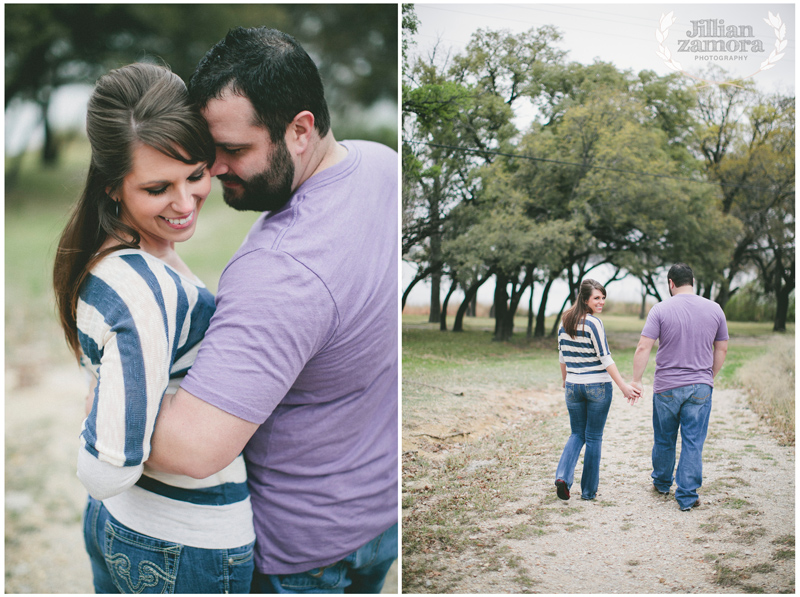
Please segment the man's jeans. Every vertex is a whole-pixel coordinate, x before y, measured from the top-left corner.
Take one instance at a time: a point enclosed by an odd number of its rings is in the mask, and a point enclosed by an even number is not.
[[[583,446],[586,445],[583,470],[581,478],[582,499],[594,499],[599,485],[599,470],[603,432],[612,399],[613,388],[611,382],[587,384],[565,383],[565,398],[570,418],[571,434],[566,444],[557,467],[556,479],[563,479],[571,489],[573,483],[575,468]]]
[[[303,573],[283,575],[265,575],[257,571],[253,575],[252,593],[380,593],[387,573],[398,554],[398,523],[339,562]]]
[[[653,401],[654,446],[652,452],[653,471],[652,476],[655,487],[662,492],[668,492],[672,486],[675,461],[677,435],[680,427],[682,443],[680,457],[675,478],[677,486],[675,496],[682,509],[690,508],[698,498],[697,490],[702,484],[702,450],[707,433],[712,403],[712,387],[706,384],[694,384],[673,389],[660,393],[654,394]]]

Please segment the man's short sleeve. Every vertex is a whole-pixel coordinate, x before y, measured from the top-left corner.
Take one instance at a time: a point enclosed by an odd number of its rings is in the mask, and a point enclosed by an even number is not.
[[[641,335],[656,340],[658,340],[660,336],[660,312],[659,305],[654,305],[648,314],[644,328],[642,330]]]
[[[289,255],[279,251],[257,249],[238,257],[227,266],[220,280],[216,309],[194,365],[180,387],[193,395],[233,415],[254,423],[263,423],[287,393],[306,364],[334,336],[338,323],[337,310],[330,293],[317,275]]]
[[[729,334],[728,332],[726,318],[724,312],[721,307],[717,304],[719,323],[716,336],[714,342],[725,341],[729,339]]]

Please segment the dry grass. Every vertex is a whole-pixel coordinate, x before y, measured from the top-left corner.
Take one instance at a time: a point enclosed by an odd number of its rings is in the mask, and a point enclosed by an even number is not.
[[[794,335],[776,339],[769,345],[766,353],[760,357],[742,365],[738,373],[741,382],[747,390],[750,398],[751,407],[768,422],[784,445],[795,445],[795,358]]]

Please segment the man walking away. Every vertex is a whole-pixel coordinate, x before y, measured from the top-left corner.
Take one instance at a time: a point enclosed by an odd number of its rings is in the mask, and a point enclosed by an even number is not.
[[[682,444],[680,458],[674,479],[677,485],[675,496],[682,511],[688,511],[700,504],[697,490],[702,484],[702,450],[707,433],[712,403],[713,380],[722,367],[727,352],[728,334],[725,316],[719,304],[694,294],[693,273],[688,265],[679,263],[672,266],[668,273],[670,298],[654,306],[649,314],[634,355],[633,386],[642,389],[642,377],[655,341],[659,341],[653,390],[653,413],[654,443],[652,454],[654,488],[661,494],[668,495],[673,482],[677,435],[680,428]]]

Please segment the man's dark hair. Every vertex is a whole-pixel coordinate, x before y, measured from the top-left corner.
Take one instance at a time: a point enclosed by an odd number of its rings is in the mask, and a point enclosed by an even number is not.
[[[689,285],[693,285],[694,278],[692,269],[687,265],[683,263],[677,263],[671,267],[668,273],[668,280],[672,280],[676,287],[679,287]]]
[[[266,127],[273,143],[283,139],[288,126],[298,113],[307,109],[314,115],[316,128],[322,138],[330,130],[330,118],[321,79],[316,65],[298,42],[288,34],[264,27],[248,29],[237,27],[211,49],[200,62],[189,84],[190,97],[200,108],[205,107],[211,99],[219,99],[228,88],[235,94],[246,97],[254,107],[258,120],[257,124]]]

